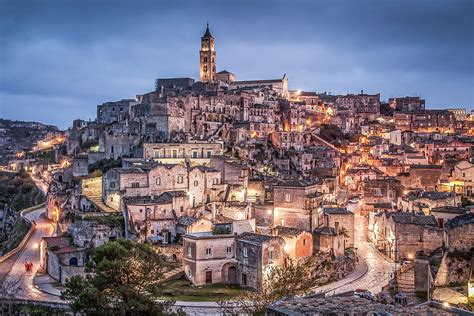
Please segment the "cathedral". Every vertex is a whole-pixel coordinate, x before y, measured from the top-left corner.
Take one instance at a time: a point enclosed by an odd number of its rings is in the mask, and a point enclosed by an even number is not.
[[[217,54],[215,48],[215,40],[210,31],[209,24],[207,24],[205,34],[201,37],[200,60],[200,82],[205,83],[220,83],[230,90],[240,89],[248,87],[270,87],[283,97],[288,97],[288,79],[286,74],[280,79],[258,80],[236,81],[236,75],[226,70],[216,72],[216,64]]]

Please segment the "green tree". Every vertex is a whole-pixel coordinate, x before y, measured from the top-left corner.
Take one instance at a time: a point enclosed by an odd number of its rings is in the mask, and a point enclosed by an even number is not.
[[[227,314],[238,314],[242,313],[252,315],[264,315],[268,306],[277,301],[287,296],[305,294],[315,285],[313,280],[309,277],[311,269],[311,261],[307,260],[301,261],[296,263],[288,259],[286,266],[277,266],[267,267],[260,288],[255,291],[246,291],[234,301],[222,301],[218,303],[225,308]]]
[[[173,301],[157,301],[161,296],[163,288],[161,284],[164,273],[172,267],[169,263],[165,262],[162,256],[146,244],[141,244],[124,239],[120,239],[116,241],[111,241],[93,250],[92,259],[86,266],[87,276],[74,276],[66,282],[65,289],[61,294],[62,298],[70,302],[72,309],[76,312],[80,312],[90,315],[103,315],[107,314],[120,315],[148,315],[173,314],[171,308]]]

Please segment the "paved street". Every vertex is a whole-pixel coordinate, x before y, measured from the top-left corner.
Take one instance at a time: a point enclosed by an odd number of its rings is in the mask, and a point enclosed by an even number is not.
[[[10,287],[9,293],[14,293],[15,298],[58,302],[60,299],[56,296],[46,294],[38,290],[33,284],[33,278],[39,268],[39,263],[40,255],[39,246],[42,236],[51,236],[54,231],[54,227],[52,223],[42,217],[45,211],[45,208],[41,208],[25,215],[27,218],[36,222],[35,231],[28,242],[20,253],[18,257],[4,281],[4,285]],[[33,262],[33,271],[26,274],[24,264],[27,260]]]
[[[364,288],[369,290],[375,294],[381,292],[383,286],[387,285],[390,279],[394,269],[394,264],[378,252],[372,246],[367,240],[366,236],[367,226],[367,221],[365,217],[360,216],[359,211],[359,207],[355,204],[351,204],[347,207],[355,213],[355,242],[358,249],[359,258],[367,263],[368,267],[368,270],[366,274],[358,280],[337,289],[335,289],[336,294],[347,291],[354,290],[358,288]]]

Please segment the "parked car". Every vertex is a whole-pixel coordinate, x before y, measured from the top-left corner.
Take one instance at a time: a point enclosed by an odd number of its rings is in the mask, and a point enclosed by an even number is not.
[[[356,289],[354,292],[354,296],[357,297],[362,298],[373,301],[375,300],[375,297],[369,290],[365,289]]]

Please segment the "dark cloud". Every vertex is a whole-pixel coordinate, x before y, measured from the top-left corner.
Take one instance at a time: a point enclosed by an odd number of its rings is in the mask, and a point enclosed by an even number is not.
[[[474,97],[474,2],[469,0],[443,1],[383,1],[369,0],[347,1],[180,1],[68,0],[18,1],[0,1],[0,117],[43,121],[65,127],[76,117],[94,118],[97,104],[107,101],[131,97],[152,89],[156,77],[190,76],[197,78],[199,41],[208,20],[217,42],[219,68],[234,71],[240,79],[279,77],[287,73],[290,79],[290,87],[337,93],[356,92],[361,89],[373,93],[380,92],[383,98],[399,95],[417,94],[426,98],[428,106],[435,108],[459,106],[473,109]]]

